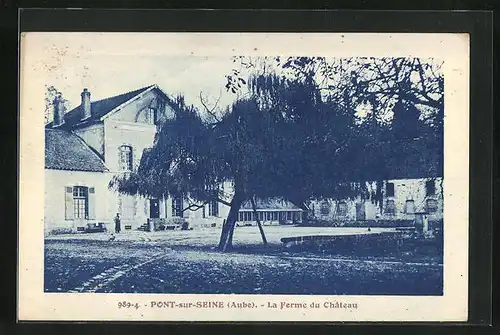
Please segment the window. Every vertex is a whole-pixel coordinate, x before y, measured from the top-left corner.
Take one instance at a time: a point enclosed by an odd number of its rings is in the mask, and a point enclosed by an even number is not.
[[[430,196],[435,195],[436,191],[435,182],[434,180],[429,180],[431,181],[426,181],[426,196]]]
[[[292,219],[292,212],[286,212],[286,219],[287,221],[291,221]]]
[[[96,216],[95,215],[96,210],[95,193],[95,187],[77,186],[65,186],[65,219],[68,220],[81,219],[85,219],[94,220]]]
[[[272,220],[274,221],[278,221],[278,212],[272,212]]]
[[[135,217],[136,211],[136,200],[135,196],[123,195],[121,195],[119,199],[119,210],[121,214],[121,217],[125,219],[132,219]],[[146,202],[144,203],[145,207],[145,213],[147,209],[147,204]]]
[[[388,214],[395,214],[395,201],[393,200],[387,200],[386,202],[385,213]]]
[[[406,203],[405,209],[407,214],[414,214],[415,212],[415,205],[414,200],[407,200]]]
[[[124,145],[119,147],[119,170],[124,171],[131,171],[133,167],[132,147],[130,146]]]
[[[328,215],[330,212],[330,204],[326,200],[321,203],[320,211],[321,215]]]
[[[433,214],[431,213],[436,213],[438,208],[437,201],[434,199],[428,199],[426,202],[426,208],[428,213]]]
[[[172,216],[177,217],[182,217],[183,212],[182,211],[182,206],[183,202],[182,200],[182,196],[174,196],[172,199]]]
[[[386,196],[390,197],[395,195],[395,188],[394,183],[387,182],[386,185]]]
[[[147,122],[151,124],[157,124],[157,111],[155,108],[149,107],[147,113]]]
[[[337,215],[340,216],[346,216],[347,214],[347,204],[344,202],[339,202],[338,204],[337,211]]]
[[[73,213],[75,219],[88,219],[88,187],[76,186],[73,189]]]
[[[219,205],[218,201],[213,200],[209,202],[209,216],[215,216],[215,217],[219,216]]]

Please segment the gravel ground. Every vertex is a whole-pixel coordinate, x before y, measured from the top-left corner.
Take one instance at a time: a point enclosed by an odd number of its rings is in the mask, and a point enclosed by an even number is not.
[[[149,233],[138,231],[125,231],[116,235],[116,241],[161,241],[168,245],[182,245],[198,247],[204,246],[211,247],[217,245],[221,234],[220,229],[209,228],[186,231],[164,231]],[[370,232],[365,228],[316,227],[272,226],[265,226],[264,229],[267,239],[270,244],[281,244],[280,239],[286,237],[292,237],[308,235],[336,235],[359,234],[371,234],[383,232],[390,232],[396,230],[393,228],[372,228]],[[233,243],[236,246],[242,246],[262,243],[260,232],[257,227],[237,227],[234,232]],[[91,233],[89,234],[78,234],[56,235],[47,237],[46,240],[84,240],[107,241],[110,237],[112,233]]]
[[[270,246],[263,248],[258,227],[241,227],[234,233],[236,251],[224,254],[212,250],[218,243],[220,231],[212,229],[193,231],[174,231],[153,233],[129,232],[118,235],[116,240],[108,242],[110,234],[61,235],[48,237],[45,242],[45,292],[65,292],[70,291],[87,292],[154,293],[228,293],[251,294],[331,294],[442,295],[443,272],[441,256],[410,255],[406,257],[345,255],[292,252],[281,248],[280,238],[293,236],[346,234],[366,231],[362,228],[313,228],[291,227],[264,227]],[[380,230],[373,228],[371,234]]]

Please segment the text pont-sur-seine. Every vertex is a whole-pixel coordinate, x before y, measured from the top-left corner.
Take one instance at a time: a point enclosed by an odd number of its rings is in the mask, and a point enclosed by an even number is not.
[[[243,309],[250,308],[266,308],[283,310],[284,309],[298,309],[321,308],[338,308],[357,309],[358,307],[357,303],[349,303],[336,301],[316,302],[295,302],[277,301],[275,302],[269,301],[265,303],[245,302],[237,301],[208,301],[182,302],[170,300],[166,301],[150,301],[149,306],[151,308],[187,308],[210,309],[237,308]]]

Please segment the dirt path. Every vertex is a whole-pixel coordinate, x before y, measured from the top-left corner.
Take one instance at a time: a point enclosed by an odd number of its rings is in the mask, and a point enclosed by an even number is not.
[[[125,264],[119,265],[109,268],[101,273],[84,282],[80,285],[71,290],[67,291],[70,293],[80,293],[85,292],[90,293],[94,293],[104,288],[116,280],[125,275],[129,273],[137,270],[141,267],[153,262],[158,261],[163,258],[167,257],[167,254],[161,253],[147,260],[134,265],[135,264]]]

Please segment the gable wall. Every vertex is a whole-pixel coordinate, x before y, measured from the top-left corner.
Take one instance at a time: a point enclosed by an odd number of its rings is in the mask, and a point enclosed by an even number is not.
[[[75,129],[73,132],[80,137],[91,147],[95,150],[103,157],[105,153],[104,134],[104,124],[98,124],[87,127],[79,129]]]
[[[160,119],[164,119],[173,115],[171,108],[167,104],[165,100],[154,90],[152,90],[143,95],[141,98],[137,98],[115,113],[106,118],[113,121],[125,122],[142,123],[148,124],[149,123],[147,112],[149,107],[158,109],[158,115]]]

